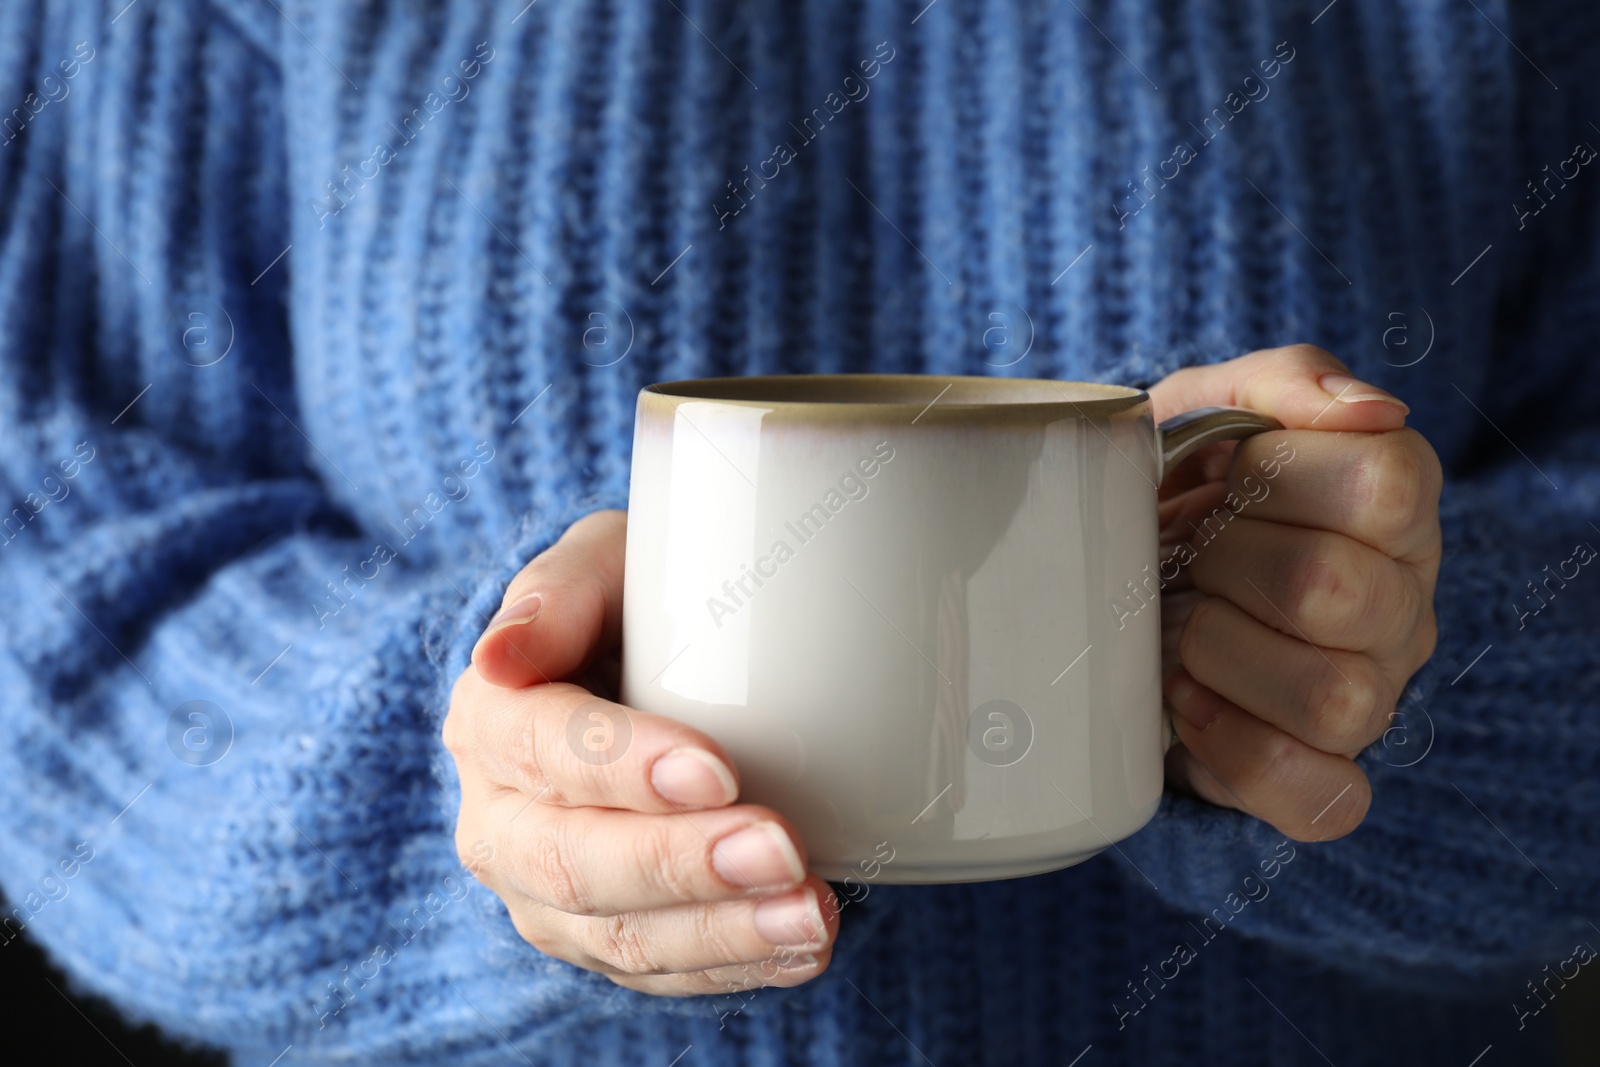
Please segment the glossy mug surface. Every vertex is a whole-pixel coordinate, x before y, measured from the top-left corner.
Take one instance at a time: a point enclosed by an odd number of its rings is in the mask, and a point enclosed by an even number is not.
[[[1157,487],[1165,471],[1199,445],[1278,427],[1272,419],[1239,409],[1202,408],[1155,426],[1147,393],[1137,388],[1074,382],[904,375],[818,375],[673,382],[642,389],[637,405],[625,567],[621,702],[697,726],[724,745],[741,772],[741,801],[770,805],[798,826],[813,870],[828,879],[906,883],[973,881],[1038,873],[1078,863],[1137,831],[1158,809],[1169,730],[1160,708],[1159,605],[1130,595],[1158,566]]]

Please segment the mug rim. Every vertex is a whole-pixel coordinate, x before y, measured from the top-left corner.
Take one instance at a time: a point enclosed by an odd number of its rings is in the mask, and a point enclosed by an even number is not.
[[[970,416],[977,413],[1004,414],[1106,416],[1136,408],[1150,399],[1147,390],[1138,387],[1084,381],[966,375],[874,373],[832,373],[706,377],[652,383],[639,390],[641,403],[647,396],[675,406],[687,400],[773,409],[788,414],[851,413],[888,416],[905,415],[918,417],[933,410]],[[915,385],[920,395],[889,399],[816,399],[761,395],[763,389],[775,391],[802,383],[812,387],[863,388],[888,393]],[[959,385],[1016,396],[941,401],[946,392]],[[1093,395],[1072,399],[1062,393],[1064,386]],[[1057,399],[1040,393],[1063,394]],[[936,393],[927,387],[943,385]]]

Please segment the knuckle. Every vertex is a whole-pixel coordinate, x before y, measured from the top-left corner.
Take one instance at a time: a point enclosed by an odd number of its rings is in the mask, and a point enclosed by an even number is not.
[[[1387,697],[1385,687],[1372,668],[1355,666],[1356,658],[1351,656],[1342,667],[1335,669],[1331,666],[1320,674],[1305,709],[1305,741],[1324,752],[1344,752],[1357,750],[1365,746],[1374,736],[1374,726],[1385,717]]]
[[[589,953],[627,975],[642,976],[666,973],[656,961],[650,940],[637,916],[628,914],[598,918],[589,925],[589,945],[585,947]]]
[[[1311,633],[1343,636],[1358,631],[1364,621],[1366,597],[1360,582],[1351,578],[1354,568],[1348,554],[1339,550],[1332,538],[1316,538],[1302,556],[1291,564],[1287,615],[1300,630]]]
[[[589,694],[564,680],[534,688],[526,715],[512,749],[518,774],[522,774],[524,787],[538,800],[551,805],[570,805],[574,792],[587,793],[603,792],[605,766],[594,766],[570,756],[565,728],[566,710],[575,701],[589,700]]]
[[[1443,474],[1441,461],[1433,447],[1421,433],[1409,427],[1393,432],[1394,438],[1410,457],[1418,473],[1421,488],[1420,497],[1426,503],[1436,503],[1443,488]]]
[[[1231,784],[1230,789],[1254,809],[1264,799],[1280,795],[1287,784],[1294,782],[1299,776],[1295,766],[1300,754],[1297,744],[1291,736],[1279,730],[1272,730],[1264,740],[1264,750],[1241,771],[1239,780]]]
[[[536,905],[529,907],[513,907],[508,909],[513,926],[519,937],[533,947],[548,955],[556,955],[556,945],[545,908]]]
[[[592,915],[595,911],[593,897],[573,860],[566,833],[560,829],[565,820],[555,819],[549,821],[529,844],[526,859],[528,884],[532,894],[559,911],[575,915]]]
[[[525,722],[519,727],[511,756],[512,764],[523,780],[523,788],[533,794],[535,798],[553,803],[563,803],[565,798],[549,774],[548,761],[542,749],[542,740],[536,726],[537,716],[531,713]]]
[[[633,862],[641,880],[654,891],[666,899],[677,901],[689,901],[696,898],[697,881],[685,868],[684,855],[673,832],[674,828],[666,817],[646,820],[633,842]]]
[[[1391,545],[1405,539],[1421,514],[1428,494],[1435,492],[1430,485],[1430,473],[1425,459],[1416,449],[1386,436],[1377,439],[1357,467],[1357,501],[1372,537],[1381,545]]]
[[[446,751],[453,757],[458,764],[462,761],[465,749],[464,728],[461,719],[462,713],[456,703],[452,704],[444,719],[441,729],[441,742]]]
[[[1348,367],[1324,348],[1308,343],[1295,343],[1286,347],[1285,354],[1301,364],[1315,368],[1324,368],[1325,372],[1337,369],[1348,373]]]

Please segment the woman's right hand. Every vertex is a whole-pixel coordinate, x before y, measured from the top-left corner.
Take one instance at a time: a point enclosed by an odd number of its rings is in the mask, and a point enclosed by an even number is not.
[[[613,703],[619,663],[626,513],[616,510],[591,513],[517,574],[455,687],[442,737],[458,768],[462,798],[455,838],[462,863],[503,900],[520,935],[543,953],[606,975],[621,986],[658,995],[712,994],[764,985],[795,986],[820,974],[829,962],[840,910],[826,882],[806,872],[804,847],[791,824],[769,808],[737,803],[738,773],[716,741],[684,724]]]

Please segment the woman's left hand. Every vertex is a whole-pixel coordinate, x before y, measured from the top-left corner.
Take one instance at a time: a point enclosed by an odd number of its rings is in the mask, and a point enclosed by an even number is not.
[[[1180,744],[1167,753],[1168,781],[1212,803],[1250,813],[1297,840],[1323,840],[1347,834],[1362,822],[1371,799],[1369,782],[1352,758],[1385,733],[1407,680],[1431,656],[1437,640],[1433,598],[1442,549],[1438,509],[1443,474],[1435,452],[1421,435],[1403,425],[1408,409],[1395,397],[1351,377],[1347,367],[1322,349],[1302,345],[1254,352],[1228,362],[1179,370],[1150,388],[1157,420],[1209,404],[1247,407],[1276,417],[1286,429],[1204,449],[1172,471],[1161,487],[1162,551],[1185,562],[1176,580],[1165,584],[1162,601],[1164,689]]]

